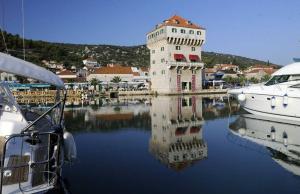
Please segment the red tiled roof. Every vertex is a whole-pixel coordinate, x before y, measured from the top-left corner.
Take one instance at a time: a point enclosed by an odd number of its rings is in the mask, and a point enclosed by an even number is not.
[[[131,73],[135,76],[139,76],[141,75],[137,72],[136,72]]]
[[[95,69],[95,71],[90,74],[133,74],[133,72],[131,68],[132,67],[127,67],[116,65],[112,66],[106,67],[102,67]]]
[[[258,73],[262,71],[270,75],[277,71],[277,69],[255,69],[247,73]]]
[[[237,65],[229,64],[219,64],[216,66],[225,67],[237,67]]]
[[[205,71],[205,73],[213,73],[217,71],[213,68],[207,68],[203,71]]]
[[[141,71],[145,72],[149,72],[149,68],[147,67],[141,67],[141,69],[140,67]]]
[[[64,70],[60,72],[56,75],[76,75],[76,74],[69,70]]]
[[[89,58],[84,59],[86,60],[94,62],[97,62],[97,60],[93,58],[89,57]]]
[[[201,27],[200,26],[193,23],[188,20],[185,19],[180,16],[176,15],[175,15],[170,18],[166,20],[161,24],[157,27],[159,28],[163,26],[172,26],[181,27],[197,29],[205,29]]]

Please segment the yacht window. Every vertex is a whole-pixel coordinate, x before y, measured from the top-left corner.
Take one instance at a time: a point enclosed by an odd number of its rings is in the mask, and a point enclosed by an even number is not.
[[[300,80],[300,75],[292,75],[289,77],[289,81],[295,81]]]
[[[290,88],[299,88],[300,90],[300,84],[295,84],[297,85],[290,86]]]
[[[289,79],[290,75],[280,75],[278,76],[274,76],[264,85],[268,86],[276,84],[283,83],[289,81]]]

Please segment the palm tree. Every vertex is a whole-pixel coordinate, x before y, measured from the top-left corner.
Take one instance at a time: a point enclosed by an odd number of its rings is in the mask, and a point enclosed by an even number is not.
[[[113,77],[113,79],[111,81],[111,82],[116,83],[118,83],[122,81],[122,79],[118,76],[117,76]]]
[[[96,90],[96,86],[99,84],[99,80],[95,78],[94,78],[90,80],[90,84],[94,87],[94,90]]]

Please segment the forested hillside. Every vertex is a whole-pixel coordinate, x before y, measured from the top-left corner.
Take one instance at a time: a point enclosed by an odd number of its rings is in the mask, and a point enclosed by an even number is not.
[[[26,60],[42,65],[41,60],[53,60],[62,63],[67,67],[74,65],[78,67],[82,67],[82,60],[89,56],[94,57],[100,64],[105,65],[109,63],[116,63],[128,66],[150,66],[150,53],[145,45],[131,46],[98,45],[70,44],[54,43],[43,41],[30,40],[26,39],[25,41],[26,55]],[[242,70],[249,66],[255,64],[264,64],[268,65],[268,62],[227,54],[223,54],[212,52],[202,52],[202,59],[206,66],[206,67],[210,67],[218,63],[231,63],[239,65]],[[23,42],[19,35],[14,35],[4,32],[7,47],[10,54],[23,59]],[[6,49],[4,43],[1,38],[0,45],[0,51],[4,53]]]

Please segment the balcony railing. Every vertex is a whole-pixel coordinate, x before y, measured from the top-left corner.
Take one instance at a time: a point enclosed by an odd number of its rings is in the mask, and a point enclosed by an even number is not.
[[[171,62],[166,62],[166,65],[167,63],[169,69],[174,68],[189,68],[191,69],[202,68],[204,67],[204,63],[200,62],[185,62],[169,61]]]

